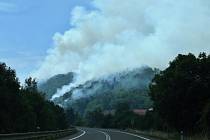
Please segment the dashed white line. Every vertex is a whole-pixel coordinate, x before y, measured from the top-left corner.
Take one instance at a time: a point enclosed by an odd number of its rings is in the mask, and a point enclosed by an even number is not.
[[[108,130],[112,132],[116,132],[125,134],[129,135],[140,138],[146,140],[152,140],[138,135],[126,132],[114,130]]]
[[[83,129],[78,129],[83,132],[82,134],[76,137],[69,139],[70,140],[74,140],[79,138],[86,134],[86,131],[82,130]]]
[[[98,130],[95,130],[97,131],[104,134],[106,136],[106,140],[111,140],[111,137],[106,133],[102,131]]]

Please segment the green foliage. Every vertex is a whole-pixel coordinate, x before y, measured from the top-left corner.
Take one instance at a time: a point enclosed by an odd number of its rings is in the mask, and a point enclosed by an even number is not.
[[[103,118],[103,122],[101,126],[103,128],[115,128],[114,115],[108,114],[106,115],[104,115]]]
[[[18,80],[16,77],[15,71],[8,67],[7,67],[5,63],[1,63],[0,66],[0,132],[4,133],[5,132],[10,132],[13,130],[18,130],[19,128],[19,124],[18,126],[16,122],[18,122],[17,116],[24,111],[24,110],[20,108],[23,108],[23,106],[21,103],[21,96],[19,93],[19,88],[20,88]],[[17,108],[18,108],[18,110],[14,109]]]
[[[51,130],[62,129],[67,128],[66,117],[63,109],[58,106],[54,105],[54,103],[47,101],[45,101],[44,97],[38,92],[37,87],[37,83],[35,79],[29,78],[25,80],[25,86],[20,88],[20,85],[17,78],[14,70],[12,70],[3,63],[0,63],[0,101],[1,99],[0,106],[0,133],[24,132],[32,131],[45,130]]]
[[[67,120],[68,125],[74,125],[74,124],[76,120],[76,115],[78,115],[74,112],[73,108],[69,108],[65,110],[65,112]]]
[[[210,98],[210,56],[206,56],[206,54],[202,53],[196,58],[193,54],[183,55],[178,55],[174,61],[170,62],[170,66],[163,71],[156,75],[152,82],[150,86],[150,94],[152,99],[154,103],[155,110],[159,113],[160,117],[164,120],[173,128],[175,128],[180,131],[182,130],[186,132],[191,132],[196,130],[199,124],[204,107]]]
[[[206,129],[202,131],[204,131],[208,132],[209,135],[210,133],[210,99],[206,104],[203,110],[201,120],[200,118],[201,127],[200,125],[201,129],[204,128]]]
[[[118,128],[129,128],[129,126],[130,126],[132,122],[131,121],[133,120],[132,116],[133,118],[133,113],[134,112],[130,111],[130,106],[126,103],[120,103],[116,106],[116,110],[114,118],[114,123],[117,129]]]
[[[141,130],[156,130],[165,131],[169,131],[169,127],[168,127],[167,123],[164,122],[157,112],[153,111],[147,111],[146,115],[145,116],[141,116],[137,121],[137,126],[135,127]]]
[[[96,109],[90,112],[87,112],[85,118],[88,126],[93,127],[101,127],[103,123],[104,116],[102,110],[100,108],[96,108]]]
[[[101,110],[103,109],[99,108],[95,108],[94,110],[88,111],[85,115],[85,123],[82,124],[89,127],[112,128],[116,128],[120,129],[131,128],[135,129],[139,128],[148,129],[143,127],[143,125],[147,125],[151,119],[148,119],[148,117],[140,116],[134,113],[130,108],[129,104],[125,103],[120,103],[115,106],[116,110],[112,110],[114,111],[110,114],[109,112],[108,114]],[[150,128],[151,125],[147,127]]]
[[[74,103],[70,105],[76,112],[78,112],[83,115],[84,114],[87,112],[89,112],[95,110],[96,108],[100,108],[103,110],[107,110],[116,109],[116,106],[121,103],[126,103],[130,105],[130,108],[134,109],[139,108],[148,108],[152,106],[152,102],[149,97],[148,94],[147,90],[138,91],[136,90],[132,92],[128,91],[126,91],[120,90],[122,91],[107,93],[102,93],[93,95],[89,97],[87,97],[81,98],[75,101],[74,102]]]

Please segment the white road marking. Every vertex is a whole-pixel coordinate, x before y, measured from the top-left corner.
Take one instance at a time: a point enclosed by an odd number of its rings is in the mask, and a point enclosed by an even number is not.
[[[86,131],[82,130],[83,129],[78,129],[83,132],[82,134],[76,137],[69,139],[70,140],[74,140],[79,138],[86,134]]]
[[[111,137],[106,133],[102,131],[98,130],[95,130],[97,131],[104,134],[106,136],[106,140],[111,140]]]
[[[114,130],[108,130],[112,132],[116,132],[125,134],[129,135],[140,138],[146,140],[152,140],[138,135],[126,132]]]

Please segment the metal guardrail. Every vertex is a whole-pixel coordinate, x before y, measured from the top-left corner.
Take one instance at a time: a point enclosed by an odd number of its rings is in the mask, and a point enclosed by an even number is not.
[[[0,134],[0,140],[55,140],[57,138],[63,137],[74,134],[78,131],[74,128],[72,128],[70,129],[65,130],[51,131],[35,132],[24,133],[20,133],[4,134]]]

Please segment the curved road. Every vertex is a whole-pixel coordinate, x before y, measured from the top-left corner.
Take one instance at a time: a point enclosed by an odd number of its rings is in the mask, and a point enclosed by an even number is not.
[[[141,136],[125,132],[114,130],[99,129],[91,128],[78,128],[79,132],[76,134],[59,140],[150,140],[152,139],[145,138]]]

